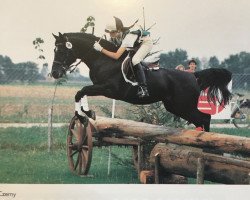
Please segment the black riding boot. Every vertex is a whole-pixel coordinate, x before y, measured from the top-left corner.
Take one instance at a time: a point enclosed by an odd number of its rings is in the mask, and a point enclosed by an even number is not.
[[[149,94],[147,88],[146,79],[142,65],[140,63],[136,65],[135,64],[134,68],[136,79],[138,83],[139,87],[138,88],[137,96],[138,94],[139,98],[141,98],[149,96]]]

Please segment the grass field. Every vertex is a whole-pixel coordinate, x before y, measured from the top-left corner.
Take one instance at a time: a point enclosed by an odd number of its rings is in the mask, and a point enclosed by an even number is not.
[[[44,86],[40,85],[0,85],[0,117],[0,123],[12,123],[10,122],[21,123],[19,122],[25,123],[48,122],[48,110],[51,106],[52,99],[55,87],[52,85],[48,85]],[[54,105],[53,110],[53,122],[61,122],[59,123],[67,122],[71,119],[74,114],[74,97],[77,91],[84,87],[74,86],[58,86],[55,97]],[[112,107],[112,100],[101,96],[95,97],[88,97],[90,109],[95,110],[97,115],[101,116],[105,116],[105,114],[102,110],[102,108],[107,109],[111,111]],[[126,116],[126,108],[131,106],[128,104],[120,101],[116,101],[116,116]]]
[[[108,148],[101,148],[95,147],[93,151],[93,158],[89,174],[94,176],[92,178],[80,177],[74,174],[69,170],[66,152],[66,143],[67,127],[57,128],[53,128],[53,134],[54,142],[53,151],[50,153],[47,152],[47,128],[32,127],[34,128],[12,128],[0,129],[0,183],[45,183],[70,184],[115,183],[125,184],[126,183],[131,183],[135,184],[139,182],[137,178],[137,174],[132,162],[132,153],[130,148],[120,147],[112,147],[112,158],[111,173],[109,177],[107,174]],[[238,131],[238,129],[213,129],[212,131],[244,136],[249,136],[248,130]],[[190,179],[190,183],[195,183],[195,180]]]
[[[66,153],[66,144],[67,127],[57,128],[53,129],[54,141],[53,152],[47,153],[47,128],[32,127],[34,128],[0,128],[0,183],[57,183],[61,184],[86,183],[138,183],[137,173],[133,166],[131,149],[122,147],[112,147],[112,158],[111,175],[107,176],[108,148],[94,148],[91,168],[89,174],[93,175],[93,178],[84,178],[73,174],[69,171]],[[54,91],[54,85],[0,85],[0,123],[7,122],[27,123],[48,122],[48,109],[51,105],[51,102]],[[74,114],[74,97],[76,93],[82,86],[75,86],[69,85],[67,86],[59,86],[56,93],[53,114],[53,122],[68,123]],[[99,97],[89,97],[89,105],[91,109],[94,109],[99,116],[107,116],[107,110],[111,112],[112,104],[112,100],[107,98],[98,96]],[[116,116],[122,116],[122,118],[133,119],[134,115],[130,115],[132,105],[120,101],[116,101]],[[249,137],[249,130],[227,129],[212,129],[211,131]]]
[[[0,183],[56,183],[60,184],[75,183],[138,183],[136,171],[132,164],[132,153],[130,148],[112,147],[112,163],[110,176],[107,176],[108,148],[95,148],[93,152],[93,158],[91,168],[89,174],[95,176],[91,178],[83,178],[76,175],[71,172],[68,167],[68,163],[66,153],[66,142],[67,127],[55,128],[53,131],[54,144],[52,153],[47,153],[47,128],[42,128],[35,127],[31,128],[14,128],[0,129],[0,159],[1,163],[0,168]]]

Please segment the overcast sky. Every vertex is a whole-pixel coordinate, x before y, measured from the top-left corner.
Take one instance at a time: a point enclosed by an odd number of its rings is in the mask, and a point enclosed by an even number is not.
[[[105,24],[112,16],[116,16],[122,19],[125,25],[131,25],[138,17],[143,25],[143,15],[142,6],[145,10],[145,15],[146,27],[156,24],[151,30],[151,34],[153,38],[161,37],[160,43],[156,48],[166,51],[172,51],[178,48],[186,50],[189,57],[204,57],[217,56],[221,61],[231,54],[235,54],[241,51],[246,51],[250,52],[250,0],[123,0],[21,0],[0,0],[0,54],[9,56],[14,63],[29,61],[37,61],[37,52],[33,49],[32,41],[37,37],[42,37],[45,41],[45,54],[50,65],[53,59],[54,39],[51,33],[66,32],[78,32],[85,23],[87,17],[91,15],[95,17],[96,21],[96,35],[101,36],[104,32]]]

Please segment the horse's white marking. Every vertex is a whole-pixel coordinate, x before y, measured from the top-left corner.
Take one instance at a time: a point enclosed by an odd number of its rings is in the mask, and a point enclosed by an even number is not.
[[[89,111],[88,100],[87,99],[87,95],[83,95],[85,96],[81,98],[81,106],[84,111]]]
[[[81,102],[75,102],[75,112],[76,110],[78,114],[82,116],[84,116],[86,115],[82,112],[81,107]]]

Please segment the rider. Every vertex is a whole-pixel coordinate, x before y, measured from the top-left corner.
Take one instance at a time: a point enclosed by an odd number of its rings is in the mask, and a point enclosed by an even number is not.
[[[140,62],[142,61],[151,50],[153,46],[153,43],[150,37],[148,32],[142,30],[142,28],[136,24],[129,27],[124,27],[122,22],[119,18],[115,17],[110,23],[106,25],[105,32],[110,33],[111,41],[116,44],[119,48],[116,52],[112,52],[105,49],[97,42],[94,44],[94,48],[107,56],[117,60],[124,52],[127,48],[131,48],[139,45],[139,48],[132,58],[132,63],[134,68],[136,79],[139,85],[138,91],[137,95],[141,98],[149,96],[147,88],[146,78],[144,72],[143,68]]]

